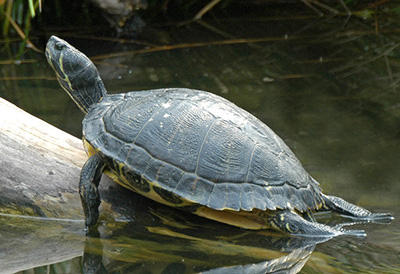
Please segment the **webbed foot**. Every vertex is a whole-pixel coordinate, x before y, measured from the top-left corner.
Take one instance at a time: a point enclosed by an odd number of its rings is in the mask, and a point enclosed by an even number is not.
[[[270,216],[268,220],[270,223],[271,227],[288,234],[299,236],[308,237],[319,237],[324,238],[329,237],[333,237],[341,235],[350,235],[360,237],[365,237],[366,233],[362,230],[346,230],[340,227],[333,227],[304,219],[303,217],[296,213],[288,210],[283,210],[276,213]]]
[[[356,220],[369,222],[380,223],[389,223],[395,218],[389,213],[373,213],[359,206],[350,203],[341,198],[335,196],[327,195],[323,195],[324,201],[326,206],[330,209],[346,216],[352,218]]]

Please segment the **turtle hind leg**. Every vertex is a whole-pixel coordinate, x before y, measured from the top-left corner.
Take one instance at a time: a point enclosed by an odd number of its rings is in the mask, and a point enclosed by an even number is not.
[[[384,223],[392,221],[394,219],[390,213],[373,213],[359,206],[350,203],[341,198],[335,196],[327,195],[323,195],[323,197],[326,207],[329,209],[344,215],[351,217],[355,219],[360,220],[379,223],[380,222]]]
[[[295,212],[287,210],[282,210],[271,214],[268,217],[268,221],[270,226],[275,229],[292,235],[308,237],[321,237],[319,238],[333,237],[341,235],[349,235],[362,237],[367,236],[363,230],[346,230],[342,228],[337,227],[337,228],[332,227],[312,221],[307,220]]]
[[[84,165],[81,171],[79,186],[79,192],[84,212],[85,218],[85,231],[88,236],[91,232],[92,228],[94,228],[97,222],[99,215],[99,211],[100,199],[98,191],[98,187],[105,165],[103,161],[99,157],[96,153],[95,155],[91,156]]]

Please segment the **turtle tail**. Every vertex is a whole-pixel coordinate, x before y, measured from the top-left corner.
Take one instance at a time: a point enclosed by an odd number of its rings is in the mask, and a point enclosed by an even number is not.
[[[373,213],[359,206],[350,203],[338,197],[329,195],[324,195],[323,193],[323,197],[325,205],[328,209],[357,220],[378,223],[386,223],[390,222],[395,218],[389,213]]]

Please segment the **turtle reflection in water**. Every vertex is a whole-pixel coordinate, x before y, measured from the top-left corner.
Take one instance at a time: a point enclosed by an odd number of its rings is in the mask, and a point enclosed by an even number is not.
[[[312,213],[319,210],[330,210],[361,220],[369,221],[392,219],[389,213],[372,213],[365,209],[347,202],[340,198],[323,194],[319,185],[304,169],[293,153],[273,131],[254,116],[225,99],[204,91],[181,88],[159,89],[109,95],[94,64],[82,53],[62,39],[52,36],[47,43],[46,54],[49,63],[56,73],[59,82],[86,116],[83,121],[83,142],[89,157],[82,169],[79,185],[79,189],[85,216],[86,228],[88,232],[96,225],[99,215],[100,200],[97,188],[103,171],[124,187],[163,204],[189,211],[203,217],[246,229],[262,229],[271,228],[290,234],[310,236],[333,236],[343,234],[362,234],[362,231],[349,231],[317,223]]]

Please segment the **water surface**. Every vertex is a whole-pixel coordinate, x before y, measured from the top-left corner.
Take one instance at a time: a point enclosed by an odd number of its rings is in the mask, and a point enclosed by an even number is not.
[[[319,181],[325,193],[335,195],[376,212],[390,212],[397,219],[390,224],[358,224],[351,228],[366,230],[367,238],[341,237],[322,243],[293,240],[263,232],[249,232],[203,220],[150,203],[142,213],[155,222],[149,223],[138,220],[138,224],[113,230],[108,227],[101,231],[102,240],[86,240],[81,230],[81,223],[73,224],[33,221],[30,230],[10,234],[9,239],[18,238],[40,231],[45,227],[55,235],[52,239],[57,240],[61,226],[63,241],[58,241],[53,245],[70,252],[64,262],[36,268],[33,273],[78,273],[84,264],[82,260],[102,261],[105,269],[122,273],[190,273],[218,269],[215,273],[224,273],[222,267],[238,267],[225,271],[241,272],[246,266],[274,260],[279,264],[282,257],[295,263],[287,269],[297,269],[302,273],[400,273],[400,181],[400,154],[399,29],[399,19],[388,4],[375,15],[361,14],[319,18],[302,6],[295,10],[282,12],[279,8],[265,6],[206,19],[201,23],[193,23],[178,27],[173,26],[149,25],[136,39],[155,45],[179,45],[176,49],[147,51],[137,44],[115,42],[90,38],[87,34],[53,31],[37,34],[39,45],[51,34],[56,34],[70,42],[94,60],[110,93],[169,87],[184,87],[207,90],[225,97],[255,115],[268,125],[289,145],[312,176]],[[42,55],[27,50],[21,64],[0,64],[0,96],[52,124],[80,138],[82,114],[58,84],[53,73]],[[17,218],[3,216],[1,232],[25,226]],[[0,258],[9,256],[11,245],[1,245]],[[32,243],[32,253],[46,238],[38,238],[39,243]],[[2,51],[1,60],[7,60],[12,54]],[[16,245],[19,249],[12,254],[23,253],[22,245]],[[83,250],[92,257],[82,259]],[[43,265],[54,263],[43,261]]]

